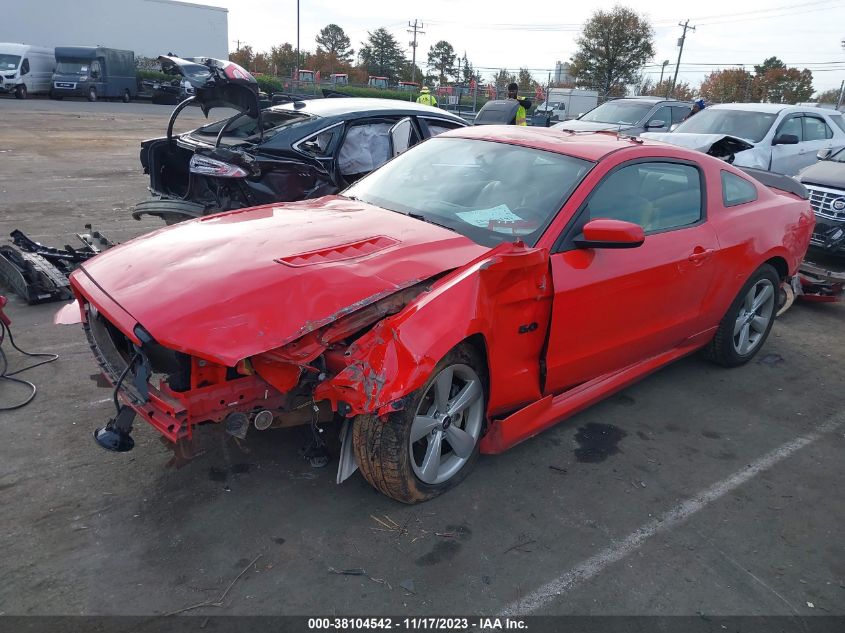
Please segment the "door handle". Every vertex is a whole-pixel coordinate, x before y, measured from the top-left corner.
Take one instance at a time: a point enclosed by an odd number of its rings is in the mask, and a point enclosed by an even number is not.
[[[703,249],[699,247],[688,257],[690,262],[697,264],[702,262],[712,256],[716,249]]]

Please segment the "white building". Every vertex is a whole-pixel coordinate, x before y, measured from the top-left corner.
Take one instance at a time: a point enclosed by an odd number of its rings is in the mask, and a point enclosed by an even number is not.
[[[228,59],[228,9],[172,0],[20,0],[5,2],[0,19],[0,42],[24,43],[48,47],[65,46],[101,46],[135,51],[136,57],[154,57],[171,52],[181,56],[204,56]]]

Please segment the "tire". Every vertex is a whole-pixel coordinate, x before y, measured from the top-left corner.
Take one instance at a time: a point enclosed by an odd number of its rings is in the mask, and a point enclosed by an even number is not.
[[[704,356],[709,360],[726,367],[737,367],[750,361],[763,346],[770,332],[776,316],[779,285],[781,281],[776,270],[768,264],[764,264],[753,273],[740,291],[723,318],[712,341],[703,350]],[[766,298],[761,300],[762,294],[766,294]],[[755,303],[759,303],[758,307],[754,308]]]
[[[128,90],[129,89],[125,90],[121,100],[125,103],[129,103],[131,100],[131,96]]]
[[[63,99],[63,96],[58,94],[54,91],[50,91],[49,95],[50,99],[60,101]]]
[[[23,84],[20,85],[15,88],[15,98],[20,99],[26,99],[28,94],[26,86]]]
[[[405,408],[389,415],[387,422],[374,415],[358,415],[353,422],[353,445],[359,469],[367,482],[384,494],[400,502],[411,504],[429,500],[454,487],[468,475],[477,460],[480,440],[484,430],[486,405],[486,373],[478,351],[463,343],[450,351],[437,365],[425,384],[406,398]],[[451,445],[449,436],[462,442],[462,455],[458,454]],[[450,416],[445,413],[451,407],[459,409]],[[412,430],[418,438],[412,442]],[[459,397],[466,401],[461,407]]]
[[[97,101],[98,96],[95,88],[91,87],[88,92],[87,98],[89,102],[93,102]]]

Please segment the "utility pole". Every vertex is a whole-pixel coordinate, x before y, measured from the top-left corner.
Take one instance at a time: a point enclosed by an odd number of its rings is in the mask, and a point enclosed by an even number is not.
[[[300,61],[300,4],[299,0],[297,0],[297,40],[296,51],[295,70],[294,77],[297,82],[299,78],[298,73]]]
[[[235,40],[236,44],[236,52],[239,52],[240,48],[240,40],[238,39],[239,40]]]
[[[687,19],[684,24],[678,23],[683,29],[683,33],[681,38],[679,38],[678,44],[680,48],[674,76],[671,86],[667,94],[667,98],[672,95],[675,88],[682,54],[684,46],[686,34],[688,29],[695,31],[695,27],[689,27],[689,20]]]
[[[407,30],[408,33],[413,33],[413,40],[408,43],[412,48],[412,71],[411,82],[415,82],[416,60],[417,36],[419,34],[426,34],[421,29],[425,26],[415,18],[413,25],[409,20],[408,26],[412,28]]]
[[[664,76],[664,72],[666,67],[670,62],[671,61],[667,59],[662,62],[660,79],[657,85],[662,84]]]

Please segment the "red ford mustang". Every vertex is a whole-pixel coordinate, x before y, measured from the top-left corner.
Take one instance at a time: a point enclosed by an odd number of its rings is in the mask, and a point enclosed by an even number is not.
[[[222,213],[161,230],[108,251],[84,264],[71,278],[84,327],[100,365],[114,385],[119,414],[95,434],[100,444],[117,451],[131,448],[131,422],[137,413],[186,454],[201,431],[212,427],[239,436],[273,427],[343,420],[339,482],[358,468],[370,484],[397,500],[412,503],[438,495],[467,476],[479,452],[498,453],[696,349],[723,366],[743,365],[759,351],[773,325],[780,285],[797,270],[813,230],[813,211],[798,187],[771,188],[722,161],[677,147],[604,133],[587,135],[518,127],[476,127],[449,132],[412,148],[337,196]]]

